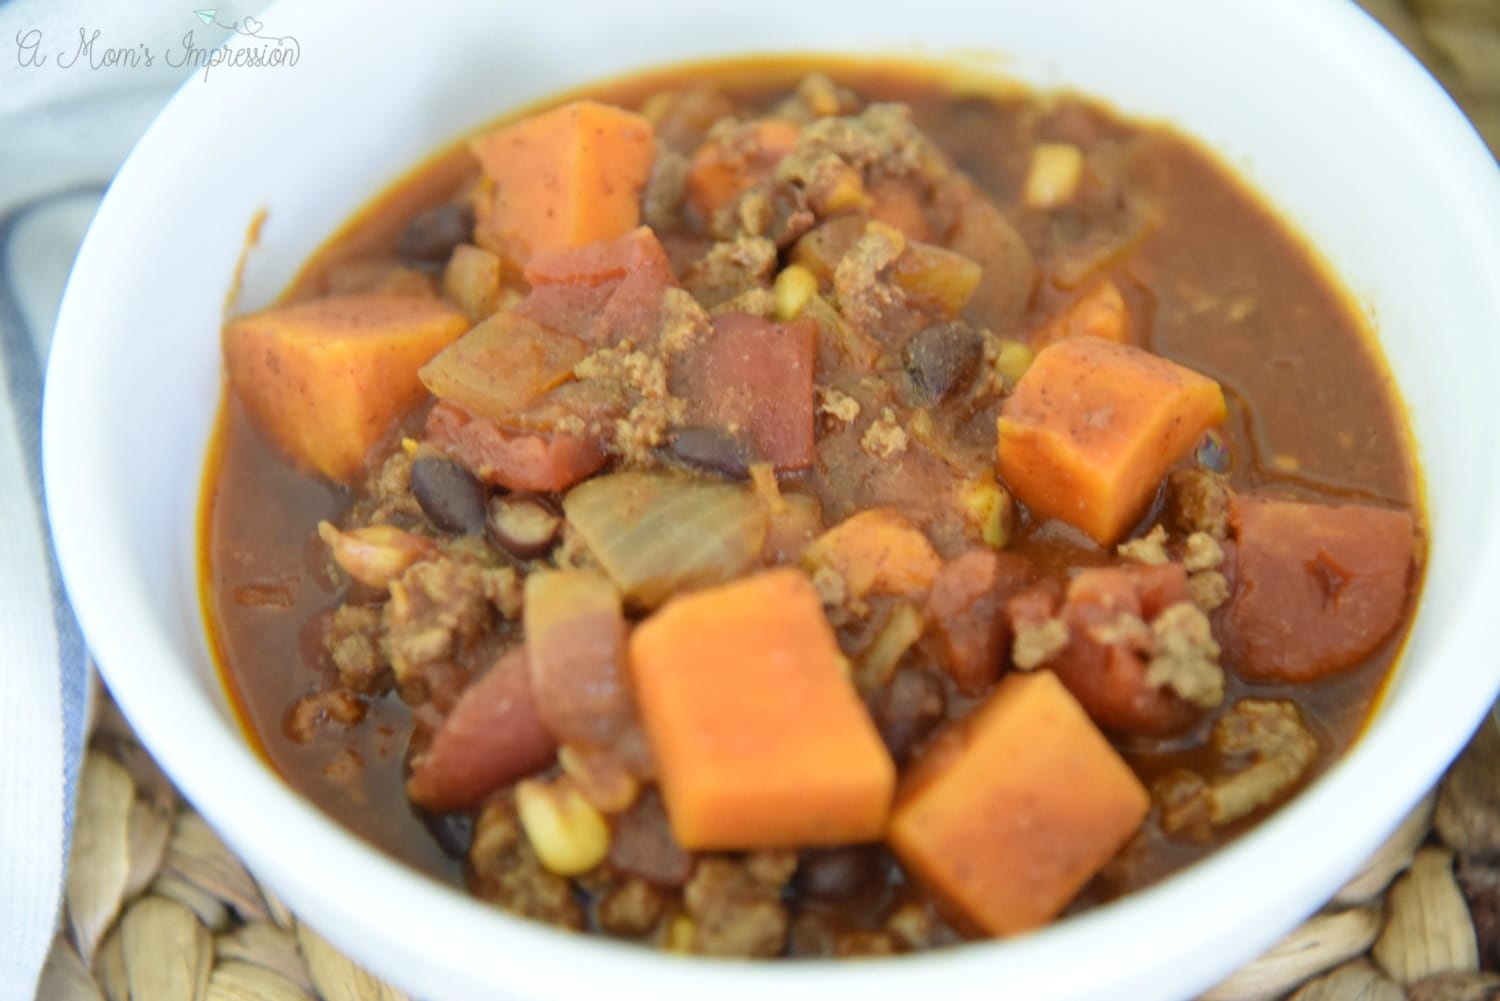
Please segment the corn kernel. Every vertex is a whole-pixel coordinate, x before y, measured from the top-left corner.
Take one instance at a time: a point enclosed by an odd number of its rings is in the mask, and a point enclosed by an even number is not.
[[[536,780],[525,780],[516,785],[516,805],[522,827],[541,864],[550,871],[561,876],[579,875],[597,866],[609,854],[610,830],[604,818],[588,801],[572,780],[565,777],[549,784]]]
[[[869,202],[860,172],[851,167],[845,167],[840,173],[824,200],[823,209],[825,213],[833,213],[865,207]]]
[[[797,318],[818,290],[818,280],[808,268],[797,264],[792,264],[783,269],[777,276],[773,288],[773,297],[775,316],[778,321],[786,322]]]
[[[403,437],[401,441],[401,447],[404,453],[409,457],[414,456],[420,444],[416,440],[409,437]]]
[[[1024,375],[1032,363],[1034,355],[1030,347],[1018,341],[1004,340],[999,343],[998,350],[995,356],[994,367],[1009,386],[1014,386]]]
[[[691,952],[696,932],[696,926],[693,919],[684,914],[679,913],[672,916],[667,924],[665,938],[663,946],[667,951],[681,953]]]
[[[1023,201],[1027,208],[1043,210],[1053,209],[1071,200],[1076,192],[1082,175],[1083,153],[1077,146],[1065,143],[1038,143],[1033,150],[1023,193]]]
[[[961,491],[961,499],[971,524],[978,530],[984,542],[995,549],[1003,549],[1007,546],[1014,531],[1015,515],[1015,505],[1010,493],[998,483],[991,480],[975,480],[965,484]]]

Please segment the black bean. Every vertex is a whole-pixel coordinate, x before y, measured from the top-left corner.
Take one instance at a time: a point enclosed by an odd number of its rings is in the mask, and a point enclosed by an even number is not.
[[[963,323],[953,322],[930,326],[918,332],[907,344],[904,351],[904,365],[919,393],[927,402],[938,403],[972,380],[982,358],[982,339],[974,329]]]
[[[673,434],[668,447],[670,454],[687,464],[735,478],[748,477],[749,466],[755,461],[754,451],[744,440],[721,429],[705,427],[691,427],[678,430]]]
[[[410,474],[412,492],[423,512],[435,527],[447,532],[469,535],[481,533],[487,523],[483,487],[473,475],[453,460],[439,456],[423,456],[413,461]]]
[[[898,762],[906,759],[915,748],[944,718],[946,706],[941,683],[928,672],[912,669],[903,669],[896,672],[887,686],[874,696],[872,709],[877,728],[892,755]]]
[[[848,847],[807,849],[801,852],[794,882],[797,891],[811,897],[826,899],[848,899],[859,895],[873,885],[880,875],[878,850],[870,846],[850,846]]]
[[[408,224],[397,245],[397,256],[410,261],[444,263],[457,245],[471,240],[474,224],[472,209],[466,204],[453,203],[436,206],[419,213]]]
[[[491,537],[495,543],[517,558],[532,559],[545,555],[556,542],[562,526],[562,520],[558,513],[539,498],[523,495],[496,496],[490,501],[486,523]]]
[[[468,813],[443,813],[433,812],[414,806],[413,811],[426,828],[445,855],[456,860],[462,861],[467,859],[473,833],[473,816]]]

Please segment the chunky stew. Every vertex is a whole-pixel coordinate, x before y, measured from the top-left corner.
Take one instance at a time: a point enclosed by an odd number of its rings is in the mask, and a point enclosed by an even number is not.
[[[228,685],[256,742],[291,784],[369,842],[516,915],[683,952],[763,957],[877,955],[1024,932],[1154,882],[1237,836],[1294,795],[1355,740],[1401,645],[1420,581],[1424,529],[1407,432],[1390,378],[1358,313],[1308,249],[1213,158],[1170,129],[1132,122],[1082,98],[963,87],[919,65],[758,63],[644,75],[517,117],[439,156],[364,211],[313,259],[280,304],[230,320],[222,333],[229,391],[204,490],[204,594]]]

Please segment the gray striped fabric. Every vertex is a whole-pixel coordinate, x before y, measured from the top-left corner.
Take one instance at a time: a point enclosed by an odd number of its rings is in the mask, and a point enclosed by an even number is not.
[[[225,33],[195,17],[193,4],[161,0],[106,6],[79,0],[12,0],[0,3],[0,998],[31,998],[61,912],[74,803],[86,737],[90,674],[83,639],[69,608],[48,532],[40,453],[45,364],[56,312],[73,259],[112,175],[185,73],[156,60],[153,67],[103,65],[102,49],[150,46],[162,52],[189,29],[211,46]],[[78,54],[80,40],[95,37],[94,61]],[[221,12],[227,18],[252,13],[259,3]]]

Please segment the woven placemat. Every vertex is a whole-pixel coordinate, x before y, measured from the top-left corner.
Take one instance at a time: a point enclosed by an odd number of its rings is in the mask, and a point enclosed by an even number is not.
[[[164,776],[106,696],[101,703],[82,776],[63,920],[37,994],[39,1001],[366,1001],[391,1001],[405,996],[364,971],[318,936],[254,879]],[[1206,994],[1203,1001],[1403,1001],[1497,1001],[1500,997],[1500,730],[1489,718],[1462,757],[1385,845],[1325,908],[1267,953]],[[1500,150],[1500,0],[1359,0],[1426,63],[1466,110],[1493,149]]]
[[[260,885],[175,790],[105,695],[82,775],[63,929],[56,939],[38,996],[41,1000],[148,1001],[388,1001],[405,997],[362,970],[295,918],[267,887]],[[1205,995],[1204,1001],[1258,1001],[1292,996],[1297,1001],[1486,1001],[1500,997],[1500,729],[1490,717],[1446,777],[1324,909],[1264,955]]]

